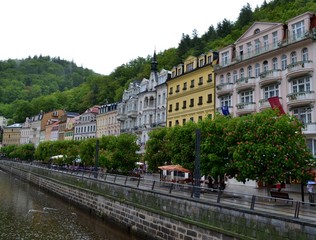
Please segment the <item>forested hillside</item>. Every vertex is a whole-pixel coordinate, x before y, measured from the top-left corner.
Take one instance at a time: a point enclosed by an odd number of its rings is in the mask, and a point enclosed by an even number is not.
[[[47,56],[36,56],[25,59],[17,60],[10,59],[6,61],[0,61],[0,114],[8,118],[12,118],[13,122],[24,122],[25,118],[38,114],[41,110],[45,112],[55,109],[64,109],[68,111],[75,111],[81,113],[89,107],[95,104],[103,104],[109,102],[120,101],[123,91],[127,85],[131,81],[149,77],[151,56],[143,57],[138,57],[118,67],[108,76],[99,75],[90,70],[79,67],[74,63],[63,60],[59,57],[55,58]],[[171,48],[157,54],[158,67],[170,70],[174,66],[179,64],[189,55],[197,56],[210,50],[217,50],[236,41],[249,26],[255,21],[282,22],[307,11],[316,12],[316,0],[274,0],[272,1],[264,1],[260,7],[252,10],[249,3],[241,8],[238,19],[234,22],[228,20],[228,16],[218,22],[217,26],[211,25],[206,33],[199,34],[197,29],[193,29],[191,34],[183,33],[177,48]]]

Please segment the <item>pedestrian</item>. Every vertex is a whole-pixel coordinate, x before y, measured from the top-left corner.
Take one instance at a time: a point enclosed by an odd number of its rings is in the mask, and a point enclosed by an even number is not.
[[[309,194],[309,200],[310,202],[314,202],[313,196],[314,198],[313,193],[313,185],[311,184],[307,184],[307,190]]]

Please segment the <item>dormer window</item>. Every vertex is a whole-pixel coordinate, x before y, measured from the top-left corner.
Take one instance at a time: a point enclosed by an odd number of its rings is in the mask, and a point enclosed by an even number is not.
[[[193,62],[186,65],[186,72],[192,71],[193,69]]]

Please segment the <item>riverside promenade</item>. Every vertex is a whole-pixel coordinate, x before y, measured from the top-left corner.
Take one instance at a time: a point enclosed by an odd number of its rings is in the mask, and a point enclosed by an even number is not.
[[[229,184],[224,191],[219,191],[205,187],[198,188],[190,184],[180,184],[172,182],[160,181],[160,175],[155,174],[151,175],[147,174],[140,177],[119,175],[101,172],[68,170],[62,169],[49,169],[44,166],[1,161],[0,167],[5,170],[38,186],[57,194],[69,202],[80,205],[99,216],[121,224],[135,232],[145,234],[150,239],[168,239],[172,240],[185,239],[195,240],[244,239],[316,239],[316,207],[301,202],[295,199],[277,199],[268,196],[264,189],[258,189],[247,186],[235,186],[231,188],[234,184]]]

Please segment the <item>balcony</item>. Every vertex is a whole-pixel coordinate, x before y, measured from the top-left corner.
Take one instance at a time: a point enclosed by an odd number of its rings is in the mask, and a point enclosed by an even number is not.
[[[305,123],[304,128],[301,130],[303,130],[303,134],[308,134],[310,133],[315,134],[316,132],[316,123],[314,122],[312,123]]]
[[[268,85],[276,82],[281,81],[282,77],[282,71],[280,70],[269,70],[271,71],[267,71],[260,74],[260,78],[259,82],[260,86]]]
[[[245,77],[237,79],[236,84],[237,82],[236,89],[238,91],[240,91],[252,88],[255,88],[255,78],[251,77],[250,78],[248,77]]]
[[[260,99],[259,102],[259,107],[260,111],[265,110],[263,109],[271,108],[271,106],[268,100],[269,99]],[[281,105],[283,105],[282,102],[282,98],[279,98]]]
[[[127,117],[132,118],[137,118],[137,116],[138,112],[135,110],[131,110],[127,112]]]
[[[118,113],[117,118],[118,121],[125,121],[127,118],[127,114],[123,113]]]
[[[222,95],[233,92],[233,83],[222,83],[216,86],[217,94],[218,95]]]
[[[314,91],[307,91],[309,92],[304,92],[292,93],[287,95],[288,101],[287,103],[289,108],[290,108],[307,105],[311,104],[315,102],[315,95]]]
[[[249,103],[240,103],[236,105],[237,109],[236,113],[239,115],[242,115],[251,113],[256,111],[256,103],[252,102],[247,102]]]
[[[295,78],[301,76],[303,76],[309,74],[313,72],[313,62],[309,60],[310,61],[302,61],[291,64],[290,63],[287,67],[287,73],[286,75],[287,79]]]

